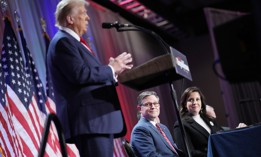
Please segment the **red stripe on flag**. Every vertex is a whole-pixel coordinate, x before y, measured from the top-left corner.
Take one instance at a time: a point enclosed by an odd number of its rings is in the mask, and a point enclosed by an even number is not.
[[[44,155],[48,156],[52,156],[54,154],[59,154],[61,155],[59,148],[59,141],[57,137],[58,137],[56,131],[54,134],[54,125],[52,122],[51,124],[47,140],[46,151],[45,150],[46,154]],[[41,133],[43,132],[44,121],[46,120],[46,115],[42,113],[41,112],[38,107],[37,102],[35,100],[37,99],[33,99],[32,103],[33,109],[34,107],[34,111],[36,114],[37,120],[36,120],[40,127]],[[46,110],[48,110],[47,107]]]
[[[23,146],[23,154],[27,157],[32,157],[36,155],[34,154],[33,153],[30,148],[27,144],[26,142],[28,141],[24,141],[21,137],[20,140],[21,138],[21,142]]]
[[[6,157],[6,152],[5,154],[4,148],[3,150],[1,143],[2,145],[3,141],[1,138],[0,136],[0,156],[3,157],[1,156]]]
[[[47,142],[55,153],[61,154],[59,148],[59,143],[58,139],[55,135],[54,130],[53,132],[52,125],[53,125],[52,123],[49,131],[49,134]]]
[[[0,117],[1,121],[1,125],[2,125],[0,128],[1,128],[0,137],[2,139],[3,143],[3,145],[1,144],[4,149],[5,147],[4,151],[5,150],[8,156],[11,156],[11,152],[10,151],[14,152],[14,143],[10,141],[12,141],[11,133],[10,135],[11,131],[8,127],[7,124],[10,123],[5,121],[7,120],[3,117],[2,113],[3,114],[4,111],[5,113],[5,109],[3,109],[3,111],[1,107]],[[8,141],[11,146],[8,148],[6,141],[7,143]],[[4,133],[5,135],[5,136],[3,135]],[[2,105],[0,106],[2,107]]]
[[[52,99],[51,100],[48,96],[46,103],[46,107],[48,111],[47,113],[56,113],[56,106]]]
[[[0,148],[2,148],[2,151],[5,156],[11,156],[11,152],[10,151],[14,152],[10,149],[9,148],[11,147],[7,148],[6,140],[7,141],[8,141],[10,140],[3,137],[3,133],[1,129],[1,127],[0,125],[0,130],[1,130],[0,135]]]
[[[8,113],[8,121],[11,123],[9,123],[11,127],[10,129],[14,132],[14,133],[13,137],[11,134],[12,138],[13,141],[10,142],[13,142],[14,146],[14,150],[16,153],[17,155],[18,153],[20,157],[22,153],[22,148],[20,144],[19,143],[19,137],[16,132],[14,125],[13,124],[12,117],[11,113],[12,114],[10,111],[10,107],[9,104],[7,104],[5,110],[6,108],[6,113]]]
[[[32,100],[32,103],[30,105],[29,109],[30,109],[28,113],[35,116],[31,116],[32,122],[36,127],[34,128],[38,128],[38,130],[40,135],[43,131],[44,120],[46,119],[45,113],[44,115],[39,109],[35,98],[35,96]],[[47,144],[45,150],[45,156],[53,156],[55,154],[62,154],[58,151],[60,150],[57,148],[59,145],[59,143],[57,139],[55,140],[53,140],[53,132],[51,129],[48,135]],[[41,135],[40,136],[41,138]]]
[[[54,151],[60,154],[61,154],[60,149],[58,135],[56,129],[56,128],[53,122],[52,122],[50,127],[48,139],[48,143],[50,144]],[[49,113],[50,113],[50,109],[52,109],[49,104],[48,105],[46,101],[46,112]]]
[[[31,141],[33,145],[28,145],[32,151],[34,151],[33,146],[35,149],[39,149],[39,141],[36,141],[34,133],[33,133],[29,124],[33,124],[32,123],[31,119],[29,119],[28,113],[26,109],[23,104],[19,101],[19,99],[16,95],[12,90],[12,89],[8,87],[7,94],[7,99],[10,105],[10,110],[13,114],[15,119],[11,119],[13,120],[13,123],[16,119],[17,121],[18,122],[14,125],[19,125],[21,126],[16,126],[19,130],[16,129],[17,132],[21,138],[28,138],[25,144],[29,144],[30,142]],[[8,97],[11,96],[13,97]],[[17,103],[14,103],[15,102]],[[26,117],[28,118],[25,118]]]
[[[6,144],[5,145],[6,147],[5,151],[8,151],[10,156],[11,152],[15,154],[12,155],[17,156],[18,156],[19,153],[21,156],[21,147],[19,147],[18,140],[18,138],[16,134],[13,125],[13,121],[12,123],[10,112],[8,112],[9,105],[7,104],[4,109],[2,105],[0,107],[1,107],[0,111],[1,109],[0,115],[1,123],[3,126],[3,131],[2,129],[1,134],[6,133],[6,136],[4,136],[5,138],[3,139]],[[10,134],[13,133],[13,136]],[[7,141],[8,143],[8,144],[6,143]],[[20,154],[19,152],[20,150]]]
[[[79,157],[79,153],[78,150],[74,144],[66,144],[66,146],[67,152],[69,157]],[[46,103],[46,109],[47,113],[56,113],[56,108],[55,104],[52,99],[51,100],[48,96],[48,99]],[[59,146],[59,145],[59,141],[57,132],[53,123],[51,124],[50,133],[51,133],[55,134],[54,135],[54,139],[55,137],[54,141],[56,146]],[[59,150],[56,151],[60,151],[60,146],[59,149]]]
[[[126,157],[129,155],[127,155],[123,145],[122,143],[122,139],[121,138],[118,138],[114,139],[114,157]]]
[[[36,137],[38,142],[39,140],[40,142],[41,137],[41,133],[43,129],[43,128],[40,124],[39,118],[37,114],[36,116],[37,112],[38,111],[36,111],[34,103],[32,102],[29,107],[28,114],[30,118],[32,121],[32,123],[31,130],[35,130],[35,133],[37,137]]]
[[[79,157],[79,155],[80,157],[79,152],[76,146],[74,145],[76,144],[67,144],[66,147],[68,152],[68,156],[71,157]]]

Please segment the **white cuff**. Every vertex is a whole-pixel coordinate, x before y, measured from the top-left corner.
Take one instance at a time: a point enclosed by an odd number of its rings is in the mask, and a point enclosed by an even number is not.
[[[112,71],[113,77],[116,83],[117,81],[118,83],[117,77],[119,76],[115,74],[115,72],[114,68],[110,65],[108,65],[111,69]]]

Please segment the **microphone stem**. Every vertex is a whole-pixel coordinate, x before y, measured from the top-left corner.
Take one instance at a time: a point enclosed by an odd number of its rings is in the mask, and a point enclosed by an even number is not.
[[[163,48],[165,52],[170,53],[171,53],[170,48],[170,47],[159,35],[152,31],[140,26],[134,25],[130,25],[135,28],[137,29],[130,28],[128,29],[123,29],[123,27],[119,28],[116,28],[118,32],[127,31],[140,31],[150,34],[160,42],[160,44]]]

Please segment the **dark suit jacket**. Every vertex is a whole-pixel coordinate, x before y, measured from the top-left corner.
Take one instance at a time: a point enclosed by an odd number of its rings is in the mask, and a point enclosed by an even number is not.
[[[149,121],[142,117],[139,121],[135,126],[132,131],[131,136],[131,145],[137,157],[175,157],[177,156],[161,134],[154,125],[149,122]],[[171,135],[168,129],[165,125],[161,124],[160,125],[161,127],[172,144],[175,147],[179,154],[181,154],[173,140]]]
[[[184,126],[185,131],[187,138],[187,143],[192,156],[193,157],[203,157],[207,156],[208,137],[209,137],[210,134],[199,124],[191,117],[190,116],[186,116],[182,118],[182,122]],[[183,144],[183,137],[178,123],[177,121],[174,125],[174,139],[177,144],[178,147],[185,151],[185,147]],[[210,118],[204,118],[203,116],[203,119],[210,128],[211,129],[211,133],[215,133],[220,130],[222,130],[215,122],[215,121],[208,119]]]
[[[61,30],[56,33],[51,42],[48,50],[47,59],[47,63],[52,79],[54,87],[56,107],[57,107],[57,114],[61,122],[66,139],[68,140],[78,135],[85,134],[92,134],[96,133],[101,134],[115,134],[116,136],[121,136],[125,134],[126,130],[115,86],[115,82],[113,76],[111,68],[107,65],[102,65],[97,58],[90,53],[83,45],[69,34]]]

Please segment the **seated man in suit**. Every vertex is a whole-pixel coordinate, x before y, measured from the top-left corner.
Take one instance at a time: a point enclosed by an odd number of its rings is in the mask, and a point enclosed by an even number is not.
[[[133,129],[131,135],[131,145],[136,156],[141,157],[146,157],[150,156],[159,157],[176,157],[182,154],[182,153],[177,147],[173,140],[169,130],[166,126],[158,122],[158,117],[160,113],[160,109],[159,98],[156,92],[152,91],[145,91],[140,94],[137,99],[138,104],[137,108],[140,113],[140,119]]]

